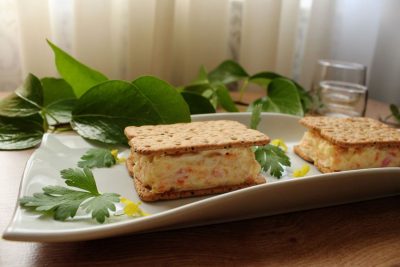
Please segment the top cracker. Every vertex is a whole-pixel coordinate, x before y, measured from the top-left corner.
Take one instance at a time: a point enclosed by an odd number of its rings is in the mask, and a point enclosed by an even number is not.
[[[300,120],[300,123],[310,129],[317,131],[321,137],[329,141],[334,144],[342,146],[362,146],[366,145],[389,146],[400,146],[400,132],[376,120],[369,118],[358,117],[354,118],[344,118],[322,117],[305,117]]]
[[[129,140],[129,144],[135,152],[142,154],[158,154],[162,153],[171,154],[176,154],[190,152],[195,152],[213,149],[240,147],[246,147],[256,145],[262,145],[267,144],[270,140],[268,136],[258,131],[246,128],[246,126],[235,121],[221,120],[211,121],[185,123],[181,123],[166,125],[144,126],[137,127],[131,126],[125,128],[125,134]]]

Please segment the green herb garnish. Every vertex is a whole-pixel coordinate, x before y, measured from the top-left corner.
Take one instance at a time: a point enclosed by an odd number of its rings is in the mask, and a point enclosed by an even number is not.
[[[262,146],[255,146],[254,149],[255,157],[261,167],[262,171],[267,172],[269,171],[271,175],[278,178],[282,177],[282,174],[284,170],[283,166],[290,166],[291,164],[289,157],[286,155],[284,150],[277,146],[270,144]],[[253,109],[251,117],[250,128],[257,129],[258,126],[261,120],[261,104],[256,104]]]
[[[282,149],[273,145],[269,144],[264,146],[259,146],[255,148],[255,155],[256,159],[259,163],[261,165],[262,171],[268,172],[268,170],[273,177],[281,178],[282,174],[284,170],[283,166],[289,166],[291,165],[289,157],[285,153]]]
[[[78,209],[80,208],[98,222],[103,223],[106,217],[110,217],[110,211],[116,211],[115,203],[121,202],[120,201],[119,195],[114,193],[99,193],[94,179],[93,174],[89,168],[85,168],[83,169],[66,169],[61,171],[61,177],[66,180],[65,183],[71,187],[77,188],[82,190],[76,190],[61,186],[47,186],[43,188],[42,187],[43,193],[36,193],[32,196],[25,196],[19,200],[20,205],[25,208],[33,208],[35,211],[46,214],[51,214],[55,220],[63,221],[70,217],[73,218],[76,214]]]
[[[112,153],[111,150],[102,148],[93,148],[89,150],[81,157],[81,161],[78,162],[78,166],[82,168],[99,168],[110,167],[116,164],[116,159]]]

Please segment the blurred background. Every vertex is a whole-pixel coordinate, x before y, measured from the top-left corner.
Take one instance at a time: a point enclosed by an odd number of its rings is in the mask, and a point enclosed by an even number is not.
[[[112,79],[132,80],[140,75],[149,74],[158,76],[177,86],[193,81],[201,64],[210,70],[226,59],[235,59],[251,74],[261,71],[274,71],[293,78],[309,89],[318,59],[332,59],[356,62],[366,65],[368,69],[367,84],[371,98],[400,105],[400,36],[398,28],[400,24],[400,1],[392,0],[145,0],[0,0],[0,91],[14,90],[29,72],[41,77],[57,75],[52,52],[45,41],[46,37],[87,65],[98,70]]]

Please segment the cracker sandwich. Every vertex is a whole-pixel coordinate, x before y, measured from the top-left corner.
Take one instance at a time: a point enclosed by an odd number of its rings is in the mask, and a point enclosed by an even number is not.
[[[368,118],[344,118],[322,117],[305,117],[300,120],[301,124],[308,128],[302,139],[298,145],[294,147],[295,153],[307,161],[312,162],[323,173],[358,169],[384,167],[400,167],[400,132],[378,121]]]
[[[234,121],[220,120],[217,121],[210,121],[138,127],[132,126],[125,128],[125,134],[128,138],[131,149],[131,153],[127,163],[128,172],[133,178],[136,191],[143,201],[153,201],[165,199],[171,199],[220,193],[226,192],[258,184],[265,183],[265,178],[259,175],[260,167],[250,146],[259,145],[265,145],[270,141],[269,137],[258,131],[249,129],[244,125]]]

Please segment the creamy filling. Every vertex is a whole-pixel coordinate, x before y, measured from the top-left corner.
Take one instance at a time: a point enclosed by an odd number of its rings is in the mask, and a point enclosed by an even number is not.
[[[204,189],[222,186],[234,185],[254,182],[260,171],[260,166],[256,160],[251,148],[230,148],[205,151],[194,153],[186,153],[178,155],[142,155],[137,153],[133,153],[133,158],[134,166],[133,170],[135,178],[139,179],[146,187],[150,188],[153,193],[160,193],[173,190],[178,191]]]
[[[400,149],[397,147],[384,146],[386,147],[369,146],[359,147],[343,147],[335,145],[320,137],[319,134],[313,131],[307,131],[304,135],[300,143],[300,147],[303,153],[314,161],[317,165],[337,171],[367,168],[384,167],[393,167],[400,166]]]

